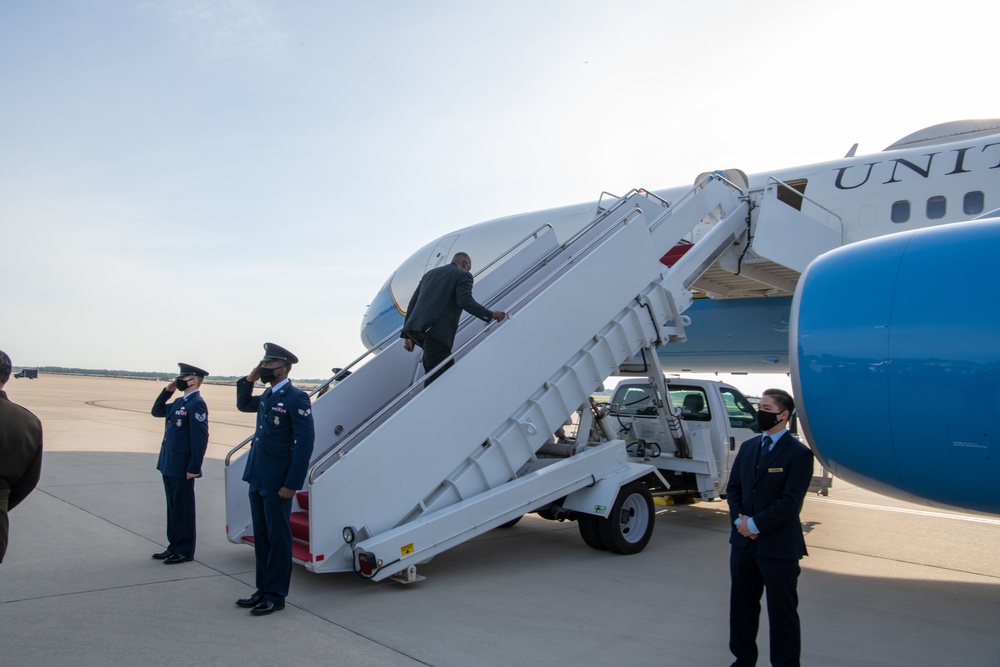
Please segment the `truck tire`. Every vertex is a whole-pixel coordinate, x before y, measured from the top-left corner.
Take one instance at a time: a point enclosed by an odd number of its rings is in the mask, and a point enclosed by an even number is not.
[[[654,505],[651,493],[642,481],[634,481],[621,488],[607,520],[597,517],[600,537],[607,550],[621,554],[634,554],[642,551],[651,538],[655,519]]]
[[[607,550],[608,548],[602,540],[600,532],[599,523],[603,518],[587,514],[580,514],[577,519],[578,527],[582,538],[585,543],[592,548],[599,550]]]

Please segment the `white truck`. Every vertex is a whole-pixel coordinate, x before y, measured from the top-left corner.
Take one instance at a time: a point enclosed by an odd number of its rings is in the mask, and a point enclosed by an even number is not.
[[[616,437],[626,440],[631,460],[646,462],[657,468],[670,485],[669,495],[706,500],[724,497],[729,470],[741,443],[757,434],[755,409],[744,395],[733,386],[715,381],[675,378],[665,378],[661,388],[646,378],[628,378],[619,383],[609,403],[603,409]]]

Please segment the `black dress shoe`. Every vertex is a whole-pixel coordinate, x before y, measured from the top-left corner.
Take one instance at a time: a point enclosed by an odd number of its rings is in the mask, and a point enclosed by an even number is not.
[[[257,616],[267,615],[281,610],[285,607],[284,603],[278,604],[265,599],[263,600],[250,611],[251,614]]]
[[[248,598],[238,599],[235,603],[236,605],[243,608],[251,608],[255,607],[265,599],[258,593],[255,593]]]
[[[168,550],[164,550],[164,551],[152,554],[151,558],[158,560],[164,560],[168,558],[173,554]]]
[[[172,554],[163,560],[163,563],[168,565],[171,564],[177,564],[187,562],[193,560],[193,556],[189,555]]]

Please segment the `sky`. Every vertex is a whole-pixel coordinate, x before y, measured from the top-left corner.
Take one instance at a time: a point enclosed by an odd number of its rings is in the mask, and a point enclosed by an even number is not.
[[[994,83],[996,2],[718,2],[565,0],[325,2],[302,0],[49,0],[0,4],[0,280],[3,284],[0,347],[18,364],[171,372],[181,360],[220,375],[244,375],[259,361],[264,341],[275,341],[300,356],[293,376],[317,378],[363,354],[359,329],[365,308],[390,274],[415,250],[447,232],[492,218],[594,200],[602,193],[690,184],[699,172],[736,167],[748,173],[839,158],[857,141],[860,154],[878,151],[907,134],[947,120],[1000,117],[1000,91]]]

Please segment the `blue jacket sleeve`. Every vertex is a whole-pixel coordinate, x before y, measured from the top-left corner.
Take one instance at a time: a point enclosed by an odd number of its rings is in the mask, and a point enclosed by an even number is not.
[[[163,389],[156,399],[151,411],[152,416],[160,418],[164,418],[168,411],[169,405],[168,401],[173,393]]]
[[[315,435],[310,398],[305,392],[299,391],[294,404],[289,411],[294,439],[291,454],[291,462],[283,484],[285,488],[298,490],[303,487],[314,445]]]
[[[743,442],[730,470],[729,478],[726,489],[727,501],[730,512],[730,524],[735,523],[738,519],[740,514],[744,514],[744,510],[742,504],[742,492],[741,469],[743,461],[747,451],[752,449],[753,445],[748,445],[753,439]]]
[[[257,412],[259,407],[260,398],[253,395],[254,383],[247,381],[245,377],[238,379],[236,384],[237,396],[236,405],[238,410],[242,412]]]
[[[186,472],[200,476],[202,473],[201,468],[209,439],[208,416],[207,404],[201,400],[191,406],[189,419],[190,437],[190,453]]]

